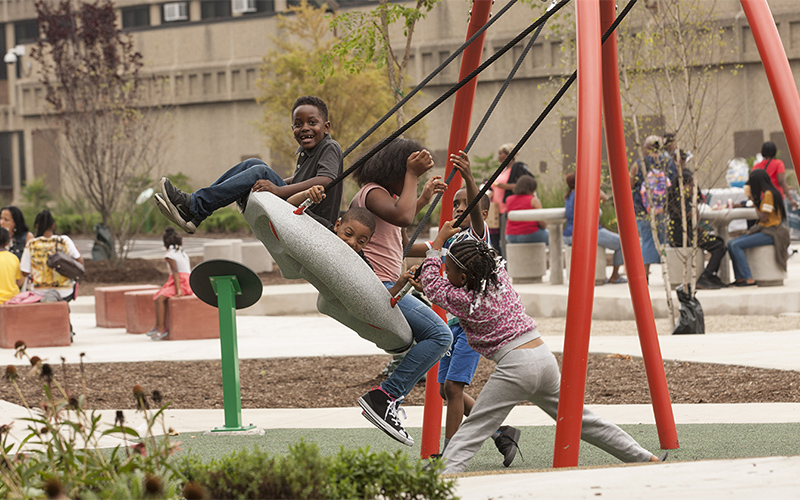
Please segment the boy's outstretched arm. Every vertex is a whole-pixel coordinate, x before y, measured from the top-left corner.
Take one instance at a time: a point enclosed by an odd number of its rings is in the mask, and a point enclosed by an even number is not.
[[[281,198],[286,199],[293,195],[306,190],[316,185],[326,186],[334,179],[324,176],[317,176],[310,179],[294,184],[288,184],[284,186],[278,186],[266,179],[261,179],[257,181],[251,189],[252,192],[256,192],[267,191]]]
[[[315,185],[305,190],[297,193],[289,197],[286,201],[293,206],[298,206],[303,203],[307,199],[311,199],[312,203],[318,204],[322,202],[326,196],[324,187],[320,185]]]
[[[460,173],[465,184],[467,199],[470,202],[478,196],[479,190],[472,174],[469,159],[465,152],[462,150],[457,154],[452,154],[450,158],[453,165]],[[484,231],[485,225],[479,201],[470,213],[470,220],[472,229],[475,235],[481,239],[485,236]]]

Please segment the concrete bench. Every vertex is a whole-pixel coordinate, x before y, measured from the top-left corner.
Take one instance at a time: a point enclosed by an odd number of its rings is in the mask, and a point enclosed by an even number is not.
[[[71,340],[69,309],[67,302],[61,301],[57,302],[24,304],[0,305],[0,347],[12,349],[17,341],[24,341],[27,347],[41,347],[70,346]]]
[[[148,332],[155,326],[155,310],[153,297],[156,292],[152,290],[141,290],[137,291],[129,291],[124,294],[124,306],[126,317],[125,325],[127,333],[139,334]]]
[[[787,277],[787,273],[779,267],[775,259],[775,250],[774,245],[766,245],[745,249],[745,253],[752,277],[760,287],[771,286],[782,286],[784,281]]]
[[[266,247],[263,243],[259,241],[253,242],[243,242],[241,245],[242,263],[256,273],[269,272],[273,272],[273,260]]]
[[[540,283],[547,269],[547,247],[545,243],[506,243],[506,252],[507,268],[509,276],[514,284],[521,283]]]
[[[216,259],[221,259],[234,261],[239,263],[243,262],[242,243],[244,242],[240,239],[221,239],[221,240],[205,243],[203,246],[203,253],[204,261]]]
[[[150,290],[154,293],[161,287],[154,285],[120,285],[122,286],[99,287],[94,290],[95,302],[95,308],[96,322],[98,327],[117,328],[126,326],[126,312],[124,300],[124,294],[131,291],[146,290]]]
[[[167,328],[169,332],[167,340],[178,340],[211,339],[220,337],[218,310],[202,301],[194,295],[189,296],[171,297],[167,302]]]
[[[668,270],[668,276],[671,286],[675,287],[683,283],[684,277],[684,268],[687,264],[691,265],[690,259],[691,259],[692,248],[672,247],[666,247],[666,255]],[[704,270],[705,264],[704,252],[702,248],[698,248],[695,257],[695,278],[698,278]]]
[[[596,253],[595,272],[595,285],[599,286],[604,284],[607,278],[606,273],[607,260],[605,247],[599,246],[598,244]],[[571,252],[572,246],[566,246],[565,254],[565,266],[567,273],[567,278],[569,281],[571,261]]]

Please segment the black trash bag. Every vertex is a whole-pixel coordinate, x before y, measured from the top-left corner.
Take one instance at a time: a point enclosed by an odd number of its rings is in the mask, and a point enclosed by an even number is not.
[[[700,302],[689,293],[684,291],[683,284],[675,289],[680,303],[680,317],[672,332],[673,335],[682,334],[705,334],[704,315]]]
[[[108,260],[114,257],[114,246],[113,237],[110,229],[106,225],[99,223],[94,225],[95,239],[92,249],[92,260],[95,261]]]

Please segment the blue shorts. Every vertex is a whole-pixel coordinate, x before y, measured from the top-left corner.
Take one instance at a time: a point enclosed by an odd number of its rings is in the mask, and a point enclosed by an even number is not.
[[[450,348],[445,355],[439,362],[438,383],[444,383],[446,380],[470,384],[478,366],[480,355],[469,346],[463,329],[459,323],[450,326],[453,336],[453,342]]]

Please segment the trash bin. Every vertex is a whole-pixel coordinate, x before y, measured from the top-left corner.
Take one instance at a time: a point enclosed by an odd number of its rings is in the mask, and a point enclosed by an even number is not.
[[[94,225],[95,237],[94,243],[92,249],[92,260],[98,261],[111,259],[115,253],[113,238],[111,231],[105,224],[99,223]]]

